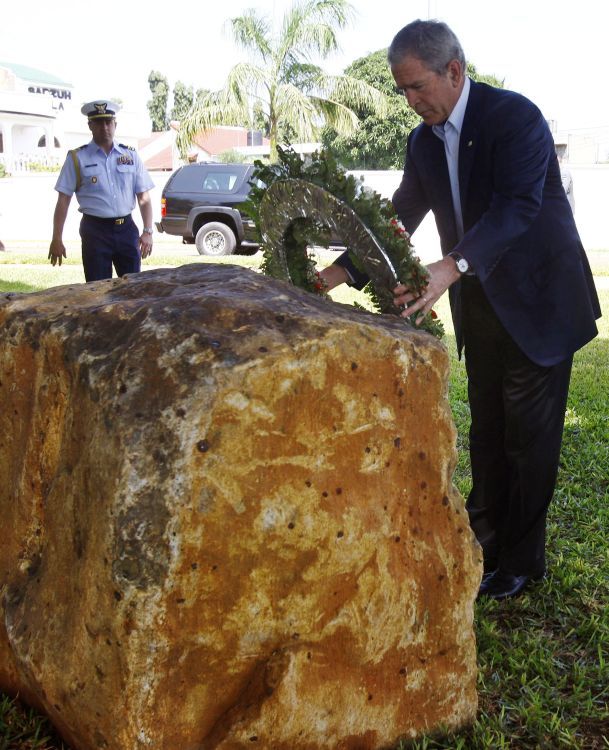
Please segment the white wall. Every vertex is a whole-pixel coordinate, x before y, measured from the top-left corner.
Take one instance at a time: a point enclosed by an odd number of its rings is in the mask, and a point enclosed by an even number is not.
[[[50,240],[51,222],[57,195],[53,188],[58,174],[33,173],[0,180],[0,240]],[[572,166],[576,209],[575,213],[576,221],[584,246],[588,250],[609,249],[609,211],[607,207],[609,192],[609,166]],[[440,257],[439,242],[432,215],[428,215],[412,238],[415,250],[421,259],[428,262]],[[365,183],[386,197],[390,197],[399,183],[401,172],[366,172]],[[151,173],[156,186],[151,195],[155,221],[160,219],[160,198],[162,189],[171,172]],[[73,200],[70,208],[65,235],[67,239],[78,239],[78,227],[80,216]],[[139,221],[137,209],[134,216]]]
[[[575,219],[584,247],[589,250],[609,249],[609,211],[607,205],[609,198],[609,165],[569,165],[572,175],[575,200]],[[441,254],[439,240],[433,217],[428,215],[412,238],[412,242],[419,257],[426,262],[439,258]],[[354,170],[352,174],[364,177],[364,183],[378,192],[384,197],[391,198],[401,179],[402,171],[360,171]]]

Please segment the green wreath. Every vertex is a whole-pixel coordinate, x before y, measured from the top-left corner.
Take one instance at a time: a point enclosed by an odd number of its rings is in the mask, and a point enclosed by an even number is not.
[[[281,239],[283,253],[279,254],[271,244],[263,242],[261,207],[268,189],[279,181],[294,180],[299,184],[308,183],[326,191],[351,209],[389,259],[394,269],[398,280],[417,292],[422,292],[427,285],[428,271],[414,254],[408,234],[397,217],[391,202],[363,185],[363,180],[347,174],[328,151],[315,152],[307,162],[290,148],[286,149],[278,147],[279,163],[267,164],[257,161],[251,180],[252,188],[248,200],[242,207],[253,218],[262,247],[263,257],[261,271],[274,278],[288,279],[296,286],[310,292],[326,296],[325,286],[316,268],[315,259],[309,248],[314,245],[328,247],[331,236],[331,228],[319,220],[303,214],[291,220]],[[372,281],[364,288],[376,312],[391,311],[392,297],[386,283],[375,285]],[[416,327],[439,337],[443,336],[444,329],[432,310]],[[348,245],[349,238],[341,237],[347,244],[347,249],[355,266],[363,271],[361,261]],[[415,322],[406,318],[411,325]]]

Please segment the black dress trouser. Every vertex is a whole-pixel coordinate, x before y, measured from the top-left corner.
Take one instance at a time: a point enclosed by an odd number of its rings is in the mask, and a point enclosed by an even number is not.
[[[555,488],[572,362],[572,356],[554,366],[546,367],[535,364],[517,346],[494,313],[477,279],[464,276],[461,283],[462,325],[471,417],[470,438],[470,454],[473,485],[466,504],[472,528],[484,551],[485,572],[499,567],[516,575],[541,575],[545,569],[545,538],[547,510]]]
[[[83,264],[86,282],[112,278],[112,270],[113,264],[119,278],[125,274],[139,272],[141,268],[141,260],[139,248],[139,231],[131,216],[122,217],[122,221],[110,218],[103,218],[87,215],[83,215],[80,226]]]

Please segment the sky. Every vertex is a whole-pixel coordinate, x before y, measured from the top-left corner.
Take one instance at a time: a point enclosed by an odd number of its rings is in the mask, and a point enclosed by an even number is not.
[[[11,0],[0,25],[0,60],[39,68],[74,85],[79,100],[120,97],[127,109],[144,111],[150,95],[147,78],[153,68],[167,77],[171,87],[178,80],[197,88],[220,89],[231,66],[247,56],[233,44],[225,21],[252,7],[278,22],[293,0],[183,0],[173,3],[154,0],[107,1],[99,4],[62,0]],[[447,22],[460,39],[467,59],[482,73],[490,73],[503,80],[506,87],[524,94],[538,105],[547,119],[555,120],[560,131],[609,127],[609,93],[602,83],[607,69],[607,36],[609,28],[609,1],[601,0],[351,0],[356,13],[350,26],[339,33],[341,52],[321,63],[326,71],[339,74],[351,61],[387,46],[396,32],[414,18],[436,18]]]

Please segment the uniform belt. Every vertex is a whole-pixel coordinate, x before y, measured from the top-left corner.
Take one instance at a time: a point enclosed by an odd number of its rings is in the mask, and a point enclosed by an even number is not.
[[[84,217],[90,220],[93,220],[97,222],[108,224],[120,225],[124,224],[127,219],[130,218],[130,214],[122,217],[99,217],[91,215],[85,214],[84,213]]]

